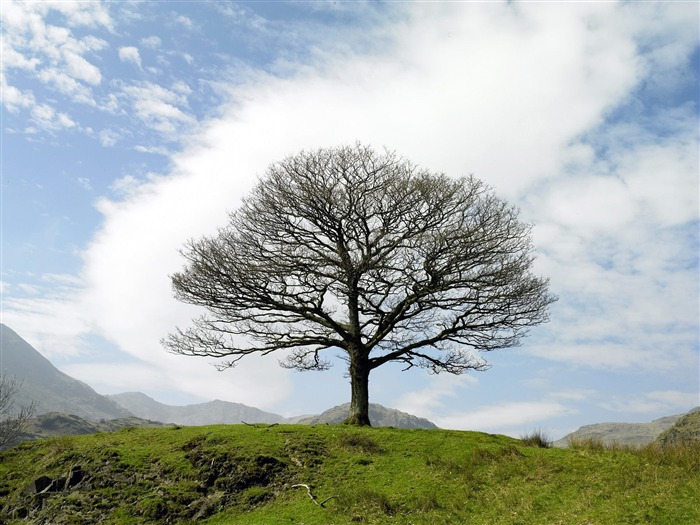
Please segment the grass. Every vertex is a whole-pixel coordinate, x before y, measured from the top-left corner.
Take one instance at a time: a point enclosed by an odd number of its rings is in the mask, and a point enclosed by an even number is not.
[[[520,440],[525,444],[529,446],[537,447],[542,448],[550,448],[553,443],[549,434],[545,432],[540,429],[532,432],[532,433],[521,436]]]
[[[26,514],[36,524],[91,523],[137,524],[160,523],[340,525],[389,523],[396,524],[595,524],[646,523],[675,525],[700,523],[700,447],[697,443],[643,448],[605,447],[594,442],[577,444],[569,449],[546,448],[549,438],[539,431],[520,440],[474,432],[285,425],[265,427],[222,426],[151,429],[126,429],[112,433],[49,439],[28,443],[0,454],[0,522],[11,524],[27,523],[18,517]],[[75,488],[46,495],[27,494],[26,488],[41,475],[59,479],[78,464],[87,475]]]

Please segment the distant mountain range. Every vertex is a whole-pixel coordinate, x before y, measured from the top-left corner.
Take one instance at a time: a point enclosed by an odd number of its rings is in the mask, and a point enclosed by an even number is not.
[[[22,386],[15,399],[16,406],[23,406],[35,402],[37,406],[36,416],[29,434],[35,437],[114,430],[126,426],[157,426],[163,424],[196,425],[251,423],[269,423],[334,424],[342,422],[348,414],[348,404],[337,406],[318,415],[287,418],[246,405],[218,400],[183,406],[172,406],[161,403],[140,392],[131,392],[107,396],[100,395],[86,384],[71,377],[57,369],[27,342],[7,326],[0,324],[0,348],[2,352],[2,372],[22,382]],[[658,419],[648,423],[602,423],[585,426],[555,442],[555,446],[567,446],[571,439],[598,439],[605,443],[640,445],[651,443],[667,430],[667,440],[677,439],[679,435],[699,435],[700,416],[694,416],[681,420],[685,413]],[[375,404],[370,404],[370,419],[375,426],[391,426],[399,428],[437,428],[431,421]],[[688,413],[700,413],[699,407]],[[678,423],[676,430],[668,431]]]
[[[161,403],[140,392],[129,392],[107,396],[122,407],[140,418],[182,425],[237,424],[242,422],[253,423],[280,423],[285,421],[284,417],[242,404],[218,400],[202,403],[183,406],[173,406]]]
[[[160,403],[139,391],[107,396],[139,418],[183,425],[234,424],[243,422],[250,423],[265,423],[333,424],[341,423],[349,414],[349,403],[334,407],[318,415],[286,418],[276,414],[267,412],[241,404],[217,400],[208,402],[183,406],[173,406]],[[438,428],[433,423],[425,419],[377,404],[370,404],[370,420],[374,426],[391,426],[399,428]]]
[[[47,429],[54,435],[62,430],[70,434],[102,431],[111,426],[118,428],[126,425],[141,426],[157,422],[185,425],[234,424],[243,423],[299,423],[312,424],[341,422],[348,414],[348,404],[333,408],[317,416],[301,416],[288,418],[242,404],[218,400],[183,406],[174,406],[161,403],[140,392],[131,392],[105,396],[99,394],[87,385],[58,370],[32,346],[6,325],[0,324],[0,346],[2,353],[2,372],[21,381],[22,386],[15,399],[16,406],[26,406],[33,402],[37,404],[36,418],[29,433],[36,436],[44,435],[42,429]],[[373,404],[370,409],[370,418],[374,425],[413,428],[437,428],[432,422],[399,411]],[[61,418],[60,415],[77,417]],[[47,414],[51,417],[40,417]]]
[[[572,440],[584,440],[591,439],[598,440],[607,445],[632,445],[637,446],[649,444],[657,439],[661,434],[670,429],[686,415],[700,412],[700,407],[696,407],[687,413],[664,417],[645,423],[619,423],[611,422],[586,425],[554,442],[555,447],[567,447]]]

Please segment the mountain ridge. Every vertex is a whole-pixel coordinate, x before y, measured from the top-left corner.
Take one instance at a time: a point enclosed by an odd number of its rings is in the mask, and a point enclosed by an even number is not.
[[[218,400],[181,406],[168,405],[157,401],[142,392],[128,392],[107,396],[140,418],[182,425],[195,426],[217,424],[259,423],[274,424],[339,424],[346,418],[349,410],[349,403],[333,407],[317,415],[285,417],[242,404]],[[426,419],[377,404],[370,403],[370,420],[374,426],[390,426],[398,428],[421,428],[432,429],[438,427]]]
[[[171,405],[161,403],[141,392],[127,392],[106,396],[139,418],[183,425],[198,426],[212,424],[236,424],[244,422],[253,423],[266,423],[270,424],[284,422],[285,417],[239,403],[217,400],[181,406]]]
[[[606,445],[623,445],[642,446],[654,442],[664,432],[671,428],[683,417],[688,414],[700,411],[700,407],[696,407],[685,413],[658,418],[649,422],[641,423],[607,422],[585,425],[554,442],[554,446],[560,448],[566,448],[572,440],[597,440]]]
[[[58,412],[75,415],[91,421],[132,417],[133,414],[105,396],[100,395],[88,385],[60,371],[49,361],[13,330],[5,325],[0,323],[0,347],[2,351],[2,372],[19,381],[21,386],[14,399],[15,406],[28,406],[35,401],[37,415],[52,412]]]

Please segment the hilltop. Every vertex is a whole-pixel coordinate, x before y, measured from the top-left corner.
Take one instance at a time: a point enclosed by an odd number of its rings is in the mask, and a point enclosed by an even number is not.
[[[254,425],[125,429],[110,433],[54,438],[22,444],[0,454],[0,522],[11,524],[62,525],[71,523],[152,524],[263,524],[348,525],[356,523],[439,524],[466,523],[473,525],[567,523],[680,525],[700,523],[700,450],[697,444],[665,448],[651,447],[642,450],[591,448],[556,449],[536,448],[509,437],[470,432],[438,430],[260,424]]]

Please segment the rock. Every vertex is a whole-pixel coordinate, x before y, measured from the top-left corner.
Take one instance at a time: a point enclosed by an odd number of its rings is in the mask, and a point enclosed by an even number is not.
[[[63,491],[66,485],[66,478],[60,477],[53,481],[43,492],[59,492]]]
[[[77,466],[72,467],[66,479],[65,489],[74,487],[80,483],[85,477],[85,474],[80,465],[75,465]]]
[[[47,489],[53,482],[52,478],[45,476],[40,476],[39,478],[35,479],[33,483],[27,488],[26,493],[31,494],[40,493]]]
[[[663,446],[670,446],[678,444],[696,442],[700,442],[700,411],[694,410],[682,416],[673,426],[662,433],[657,439],[657,443]]]

